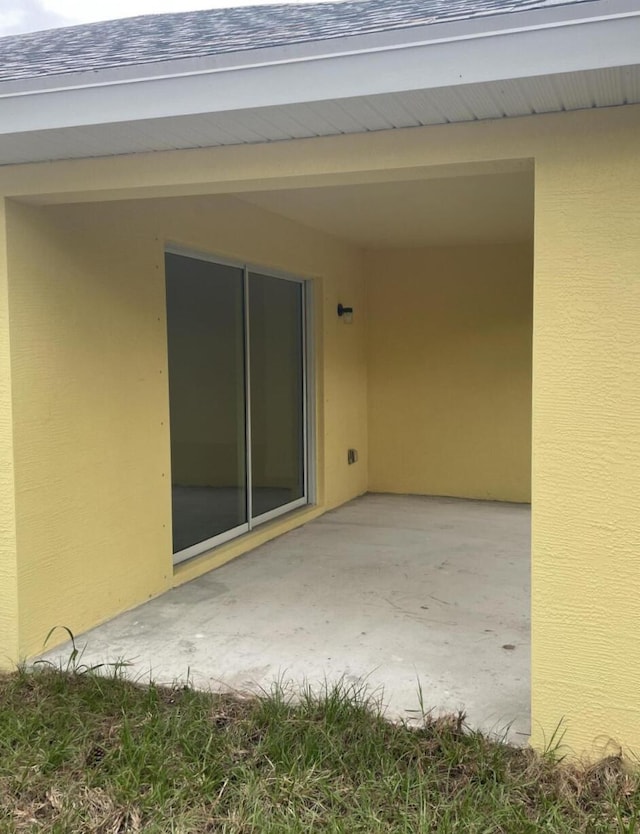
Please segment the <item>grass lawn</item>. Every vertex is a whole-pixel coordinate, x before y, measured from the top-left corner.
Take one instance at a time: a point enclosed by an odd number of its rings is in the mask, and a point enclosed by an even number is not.
[[[609,759],[590,769],[581,769],[486,739],[481,734],[463,732],[460,719],[429,721],[419,730],[387,723],[360,692],[341,686],[319,698],[308,695],[296,706],[277,691],[265,698],[247,699],[129,683],[116,674],[108,677],[43,668],[0,677],[0,831],[120,834],[127,832],[227,832],[231,834],[303,832],[477,834],[541,832],[608,832],[640,834],[640,777],[626,772],[618,759]]]

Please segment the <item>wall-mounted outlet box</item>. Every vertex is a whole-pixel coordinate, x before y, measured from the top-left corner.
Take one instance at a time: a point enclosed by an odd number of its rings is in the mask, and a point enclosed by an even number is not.
[[[358,451],[355,449],[348,449],[348,463],[349,465],[354,464],[358,461]]]

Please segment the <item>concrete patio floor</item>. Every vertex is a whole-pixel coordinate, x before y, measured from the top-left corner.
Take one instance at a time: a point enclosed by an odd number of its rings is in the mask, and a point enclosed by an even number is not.
[[[425,707],[438,712],[465,709],[470,726],[501,734],[508,728],[509,740],[524,743],[529,733],[529,626],[530,512],[528,506],[451,499],[370,494],[358,499],[230,563],[94,629],[77,640],[87,664],[129,660],[128,676],[168,683],[189,678],[198,688],[249,690],[269,689],[274,680],[320,686],[327,680],[365,681],[372,691],[381,696],[390,717],[412,719],[420,716],[419,687]],[[66,660],[70,648],[61,646],[43,657]]]

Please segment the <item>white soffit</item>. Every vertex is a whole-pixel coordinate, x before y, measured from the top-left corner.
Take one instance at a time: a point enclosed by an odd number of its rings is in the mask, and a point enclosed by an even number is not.
[[[462,86],[435,90],[421,90],[320,102],[259,108],[238,111],[59,129],[0,135],[0,164],[11,164],[167,150],[266,142],[476,120],[500,118],[640,103],[640,66],[628,67]]]
[[[183,61],[158,65],[135,67],[145,78],[110,71],[0,84],[0,165],[173,149],[264,142],[369,131],[640,103],[640,2],[636,0],[597,0],[587,3],[547,8],[543,12],[498,16],[484,22],[486,29],[478,31],[478,21],[465,33],[463,24],[444,24],[309,45],[297,49],[259,50],[217,58],[211,66],[197,69]]]

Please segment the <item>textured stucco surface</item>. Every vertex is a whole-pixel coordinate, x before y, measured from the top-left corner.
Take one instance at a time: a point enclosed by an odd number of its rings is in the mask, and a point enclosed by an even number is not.
[[[13,433],[10,356],[8,283],[6,241],[6,218],[5,201],[0,197],[0,667],[16,657],[18,642],[18,609],[14,485],[13,454]]]
[[[640,164],[637,127],[624,135],[591,134],[577,137],[571,148],[561,145],[539,159],[536,168],[536,237],[533,444],[533,687],[534,741],[539,745],[560,720],[567,729],[567,743],[577,752],[616,752],[621,742],[627,753],[640,753],[640,653],[637,646],[640,617]]]
[[[38,652],[50,627],[61,624],[79,632],[174,585],[171,557],[169,437],[163,255],[165,241],[287,270],[305,277],[317,276],[317,332],[322,348],[319,353],[318,421],[322,440],[318,484],[319,504],[333,507],[365,491],[367,482],[366,393],[364,322],[341,328],[334,311],[341,292],[361,308],[360,256],[347,246],[227,196],[155,202],[43,208],[15,205],[9,216],[10,237],[9,258],[14,303],[13,344],[17,526],[20,537],[20,654]],[[300,522],[300,514],[259,532],[255,544]],[[209,564],[205,556],[178,574],[178,582],[220,561],[218,552]],[[356,447],[362,452],[358,465],[347,467],[346,449]],[[238,544],[227,550],[235,556]]]
[[[532,497],[532,706],[533,744],[542,746],[562,719],[566,746],[576,754],[602,752],[610,741],[628,751],[640,751],[640,660],[636,638],[639,609],[637,558],[640,535],[640,363],[638,335],[640,322],[640,168],[638,164],[639,106],[279,143],[3,168],[0,172],[0,194],[44,203],[225,192],[440,176],[535,162]],[[74,455],[71,475],[81,475],[82,488],[71,486],[77,504],[67,510],[64,496],[56,495],[32,531],[28,524],[36,519],[35,491],[45,497],[35,452],[54,445],[60,432],[68,450],[75,428],[65,424],[75,413],[62,402],[66,396],[85,410],[83,390],[97,357],[78,358],[77,352],[94,350],[110,374],[88,386],[115,420],[104,390],[117,376],[103,357],[110,317],[120,310],[117,293],[109,297],[109,279],[121,283],[123,297],[152,302],[158,285],[146,270],[130,271],[129,262],[159,223],[159,203],[140,203],[134,218],[120,205],[46,211],[22,208],[16,227],[9,226],[9,266],[13,371],[16,466],[21,599],[30,601],[23,624],[37,602],[55,606],[52,587],[63,588],[55,572],[66,570],[74,582],[74,601],[95,623],[101,598],[91,596],[65,565],[114,563],[109,584],[122,594],[141,557],[140,534],[151,535],[152,520],[138,511],[127,514],[127,530],[119,529],[121,515],[112,488],[127,472],[115,464],[104,487],[93,476],[96,455]],[[350,271],[334,283],[324,280],[326,257],[355,265],[341,244],[338,256],[332,242],[294,224],[281,239],[270,222],[247,235],[225,211],[214,228],[195,208],[183,220],[227,241],[222,250],[247,257],[246,243],[258,235],[255,260],[322,277],[319,437],[321,499],[338,504],[367,486],[366,467],[356,474],[345,467],[342,445],[366,444],[366,297],[361,280]],[[65,326],[52,343],[43,295],[56,295],[53,279],[66,282],[57,307]],[[363,311],[350,330],[335,318],[335,303],[348,300]],[[173,581],[182,581],[216,564],[216,557],[192,563]],[[97,409],[100,440],[114,436],[106,417]],[[26,432],[29,423],[55,441],[45,446]],[[163,445],[168,460],[168,439],[153,429],[145,443]],[[146,480],[154,497],[147,508],[160,507],[162,490]],[[130,409],[126,382],[118,381],[122,405]],[[95,272],[95,251],[111,265]],[[53,544],[44,533],[47,524],[58,530]],[[198,243],[199,235],[187,231],[185,243]],[[236,543],[223,557],[239,553],[245,545]],[[75,327],[84,337],[73,349]],[[147,405],[139,405],[147,432]],[[75,539],[80,517],[84,540]],[[129,270],[130,288],[118,270]],[[103,520],[95,508],[113,512]],[[93,298],[83,284],[95,283]],[[14,261],[14,242],[22,254]],[[56,386],[49,376],[59,371]]]
[[[527,243],[517,244],[369,251],[365,263],[368,293],[369,433],[370,491],[452,496],[522,502],[530,501],[531,449],[532,246]]]

